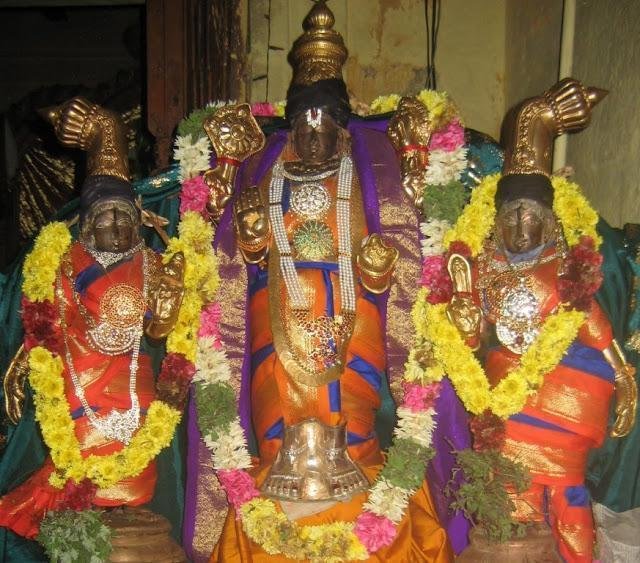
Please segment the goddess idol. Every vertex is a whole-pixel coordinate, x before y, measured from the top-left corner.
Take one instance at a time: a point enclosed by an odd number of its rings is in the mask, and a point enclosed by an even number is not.
[[[446,234],[448,270],[453,290],[452,299],[425,306],[425,335],[437,364],[451,379],[467,410],[473,414],[474,448],[479,451],[497,449],[507,458],[523,465],[530,476],[530,486],[517,493],[511,490],[515,520],[552,530],[558,552],[564,561],[592,562],[594,534],[589,495],[584,482],[588,451],[602,443],[606,434],[610,400],[615,390],[617,418],[611,435],[620,437],[630,432],[636,416],[636,389],[633,370],[612,335],[611,325],[593,295],[601,284],[599,236],[594,228],[598,218],[574,183],[550,175],[551,141],[560,134],[583,129],[589,122],[592,110],[607,92],[584,86],[575,79],[565,79],[539,96],[523,101],[504,123],[507,140],[503,175],[487,178],[477,187],[455,226]],[[558,560],[552,545],[549,552],[536,554],[536,560]],[[495,557],[497,547],[491,546],[483,556]],[[466,560],[484,560],[477,551]]]
[[[415,402],[398,410],[400,420],[386,465],[376,427],[376,410],[391,420],[394,415],[386,377],[404,404],[401,375],[412,339],[410,310],[420,276],[420,250],[415,202],[404,193],[395,150],[382,131],[350,124],[350,105],[341,69],[348,55],[341,36],[333,29],[334,17],[323,1],[315,3],[289,56],[294,73],[287,97],[286,117],[291,129],[270,135],[264,148],[243,163],[232,186],[229,169],[264,143],[242,106],[222,108],[204,125],[218,156],[218,168],[204,176],[211,189],[210,211],[218,223],[215,242],[221,265],[220,340],[230,361],[230,372],[217,375],[197,400],[201,430],[231,508],[210,561],[322,560],[449,561],[454,556],[423,476],[432,453],[433,397],[415,388]],[[190,540],[196,547],[193,557],[199,560],[202,530],[211,535],[206,516],[207,465],[212,462],[210,454],[198,457],[199,475],[190,474],[192,508],[187,507],[187,520],[196,520]],[[227,400],[221,390],[230,385],[239,393],[239,420],[223,423],[227,410],[209,405]],[[256,442],[258,458],[251,460],[243,438],[245,434]],[[236,135],[236,152],[223,151],[230,136]],[[455,417],[456,406],[442,410]]]
[[[21,422],[26,375],[34,394],[35,416],[50,454],[41,468],[0,499],[0,524],[27,538],[35,538],[45,515],[71,508],[138,506],[149,502],[154,495],[157,477],[154,458],[172,439],[189,383],[188,379],[163,375],[156,381],[144,336],[156,341],[166,338],[176,323],[184,291],[183,284],[185,265],[184,255],[178,252],[163,263],[159,254],[147,247],[140,237],[141,216],[128,175],[127,148],[124,126],[119,115],[76,97],[47,113],[59,139],[65,146],[81,148],[88,153],[88,174],[83,184],[80,201],[78,240],[73,241],[67,224],[59,222],[48,224],[42,231],[24,265],[22,312],[24,344],[5,376],[4,384],[7,413],[15,424]],[[182,560],[181,551],[175,543],[158,543],[155,547],[172,560]],[[152,518],[150,525],[167,531],[169,524]]]

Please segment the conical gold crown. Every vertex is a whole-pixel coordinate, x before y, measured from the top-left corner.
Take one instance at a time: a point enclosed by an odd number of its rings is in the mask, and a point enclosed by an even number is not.
[[[289,56],[289,61],[293,69],[292,85],[308,85],[323,79],[342,78],[342,67],[346,61],[348,52],[341,35],[333,29],[335,21],[333,13],[326,5],[325,0],[318,0],[303,21],[304,32],[294,43]]]

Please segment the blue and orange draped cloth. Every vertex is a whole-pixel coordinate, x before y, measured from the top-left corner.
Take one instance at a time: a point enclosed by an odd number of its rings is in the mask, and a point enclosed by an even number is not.
[[[88,326],[85,314],[98,319],[101,297],[118,283],[142,289],[143,258],[140,252],[106,269],[95,262],[79,243],[73,243],[70,252],[71,277],[61,276],[66,303],[66,318],[69,348],[77,375],[90,407],[99,416],[107,414],[113,409],[124,411],[130,408],[129,383],[131,354],[107,355],[95,350],[86,339]],[[43,466],[21,485],[0,499],[0,526],[6,527],[25,537],[33,537],[37,534],[40,522],[48,510],[56,510],[63,495],[63,489],[55,489],[47,481],[55,467],[48,457]],[[97,506],[141,505],[151,501],[157,480],[154,461],[140,475],[119,482],[107,489],[98,489],[92,501]],[[65,392],[75,424],[75,433],[80,443],[82,455],[107,455],[122,449],[122,443],[106,438],[91,426],[75,393],[65,359]],[[146,410],[155,396],[154,376],[149,356],[141,351],[136,383],[141,409],[141,425],[144,421]],[[74,303],[74,288],[86,310],[83,314]]]
[[[361,193],[365,232],[379,232],[401,252],[393,287],[386,295],[374,296],[361,288],[357,290],[357,315],[364,320],[361,335],[357,327],[347,349],[346,367],[339,380],[318,387],[316,401],[306,401],[302,409],[286,399],[290,390],[281,387],[291,384],[275,353],[268,312],[268,272],[255,266],[245,266],[236,248],[232,226],[231,204],[227,208],[217,231],[215,245],[220,259],[222,320],[222,338],[234,369],[241,375],[237,382],[241,422],[256,451],[260,454],[260,468],[270,463],[278,451],[284,426],[314,415],[330,425],[346,419],[350,455],[366,469],[371,480],[382,463],[380,444],[388,444],[395,419],[389,385],[401,377],[413,335],[410,312],[417,292],[421,264],[417,214],[402,189],[396,156],[384,133],[384,124],[352,123],[349,127],[353,160]],[[438,455],[429,468],[427,478],[430,490],[420,494],[424,500],[417,511],[429,515],[434,526],[426,526],[422,533],[434,533],[434,542],[439,536],[437,518],[446,530],[456,551],[462,550],[467,543],[468,524],[460,514],[450,514],[443,492],[453,466],[452,447],[459,449],[469,446],[466,415],[449,384],[445,384],[438,405],[438,428],[433,439]],[[191,423],[189,430],[189,466],[184,541],[187,552],[195,561],[208,559],[223,521],[213,522],[216,512],[225,516],[225,499],[216,488],[208,450],[202,445],[196,425]],[[270,136],[264,150],[244,164],[239,173],[236,188],[267,183],[269,172],[286,145],[286,131]],[[321,297],[317,301],[318,313],[332,315],[338,268],[332,263],[298,263],[297,267],[300,275],[308,278]],[[238,543],[240,550],[251,549],[230,517],[222,535],[221,544]],[[363,502],[364,494],[352,503],[339,503],[345,507],[317,516],[321,519],[302,523],[319,523],[323,517],[353,519],[348,507]],[[400,542],[409,540],[411,533],[404,533]]]
[[[578,336],[556,368],[547,374],[537,394],[530,398],[521,412],[509,418],[506,424],[506,437],[503,454],[524,464],[531,474],[532,482],[530,489],[521,495],[514,496],[516,507],[515,518],[526,521],[547,521],[553,530],[562,557],[569,562],[591,562],[594,536],[589,494],[585,486],[585,474],[588,454],[591,449],[600,446],[606,437],[610,402],[614,387],[614,371],[604,358],[602,351],[611,344],[613,337],[610,324],[597,302],[593,301],[585,322],[579,331]],[[543,319],[560,304],[556,282],[558,274],[559,260],[555,260],[536,266],[529,274],[533,289],[541,303],[541,315]],[[486,369],[490,383],[495,384],[519,364],[519,356],[501,345],[487,352]]]

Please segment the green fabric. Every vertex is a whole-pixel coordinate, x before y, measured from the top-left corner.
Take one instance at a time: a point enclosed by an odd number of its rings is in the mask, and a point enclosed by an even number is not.
[[[594,500],[617,512],[621,512],[640,506],[640,424],[636,421],[636,425],[628,436],[617,439],[607,438],[602,447],[592,452],[590,456],[587,473],[587,483]],[[627,322],[629,314],[629,303],[633,279],[631,269],[627,259],[632,256],[633,250],[626,250],[622,232],[612,228],[601,220],[599,230],[604,240],[602,251],[604,255],[604,283],[598,294],[598,300],[609,316],[618,343],[624,343],[628,334]],[[639,385],[640,361],[638,354],[626,351],[628,360],[637,368],[636,379]],[[615,401],[613,401],[610,416],[610,428],[615,418],[614,411]]]
[[[23,482],[42,465],[47,453],[34,417],[33,401],[27,384],[27,395],[24,408],[24,415],[17,426],[9,425],[1,429],[7,440],[6,446],[0,453],[0,494],[4,494]],[[149,505],[150,509],[168,518],[172,525],[172,535],[180,543],[184,502],[186,424],[182,421],[170,446],[157,457],[158,481],[154,498]],[[5,275],[0,278],[0,365],[3,374],[19,346],[23,336],[20,313],[22,274],[22,264],[26,255],[31,249],[30,244],[16,259]],[[166,228],[169,235],[175,234],[179,211],[178,193],[180,188],[178,170],[176,165],[167,172],[135,184],[135,190],[143,199],[143,207],[168,219],[170,223]],[[0,560],[20,562],[47,561],[37,542],[26,540],[5,529],[0,528]],[[153,229],[145,229],[144,235],[148,246],[162,251],[164,245]],[[63,220],[71,218],[77,211],[79,201],[73,200],[57,213],[56,219]],[[145,345],[145,349],[151,354],[156,372],[164,355],[163,347],[153,348]],[[0,386],[0,398],[4,401],[3,392]]]

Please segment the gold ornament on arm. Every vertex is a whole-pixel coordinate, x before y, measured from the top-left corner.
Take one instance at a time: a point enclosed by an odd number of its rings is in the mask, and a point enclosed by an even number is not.
[[[262,263],[266,255],[271,234],[271,227],[267,211],[258,188],[254,186],[242,189],[234,208],[234,224],[238,245],[246,262],[252,264]]]
[[[115,112],[103,108],[81,97],[75,97],[58,106],[44,110],[40,113],[53,125],[58,140],[65,146],[82,149],[87,152],[87,175],[111,175],[129,182],[128,149],[126,130],[121,116]]]
[[[161,339],[166,338],[176,324],[180,307],[184,294],[184,283],[185,259],[182,252],[177,252],[150,280],[149,300],[152,317],[145,329],[147,335],[155,339]]]
[[[429,164],[428,153],[428,147],[434,128],[434,123],[425,105],[414,97],[403,97],[400,102],[396,111],[389,123],[387,134],[400,159],[402,182],[403,188],[418,209],[422,207],[423,192],[426,185],[426,170]]]
[[[204,179],[209,187],[210,195],[208,208],[214,222],[218,221],[226,204],[229,200],[233,191],[233,186],[239,165],[247,158],[263,148],[265,141],[265,136],[252,114],[248,103],[225,106],[217,110],[215,114],[205,120],[204,128],[211,142],[218,159],[218,164],[215,169],[211,169],[205,172]]]

